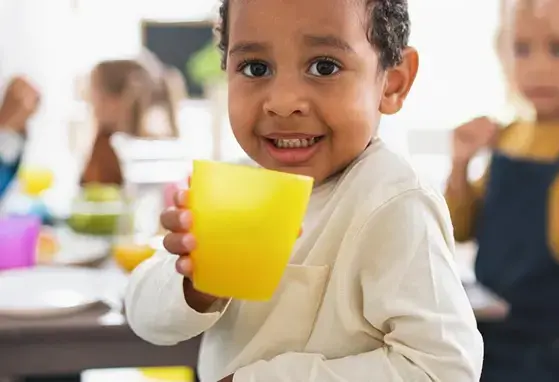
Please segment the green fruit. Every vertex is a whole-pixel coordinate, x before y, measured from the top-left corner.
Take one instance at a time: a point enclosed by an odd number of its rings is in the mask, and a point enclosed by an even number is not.
[[[117,227],[119,216],[117,215],[105,215],[83,214],[78,213],[72,215],[68,220],[68,224],[75,232],[84,234],[97,235],[112,235],[115,231]]]
[[[119,201],[121,198],[121,192],[119,186],[96,184],[86,184],[83,189],[83,197],[85,201],[92,202],[110,202]]]

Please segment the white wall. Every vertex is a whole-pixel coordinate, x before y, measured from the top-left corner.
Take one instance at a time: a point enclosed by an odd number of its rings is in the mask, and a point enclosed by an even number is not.
[[[68,159],[63,156],[66,145],[68,112],[72,89],[72,76],[66,69],[72,65],[73,56],[69,48],[71,43],[69,31],[72,25],[71,0],[1,0],[0,23],[0,83],[4,83],[7,78],[17,74],[26,74],[42,92],[41,108],[31,124],[30,135],[30,161],[56,167]]]

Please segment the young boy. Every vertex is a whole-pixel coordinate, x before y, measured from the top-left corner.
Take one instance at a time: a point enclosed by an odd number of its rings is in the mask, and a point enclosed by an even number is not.
[[[406,381],[473,382],[479,380],[483,348],[473,314],[453,263],[453,232],[444,199],[422,183],[406,162],[386,148],[375,136],[380,115],[399,112],[416,76],[419,61],[416,51],[408,46],[409,22],[406,0],[230,0],[221,5],[221,44],[229,85],[229,111],[232,128],[240,145],[257,164],[270,169],[313,176],[316,183],[304,224],[304,230],[274,298],[267,303],[220,299],[195,291],[189,279],[192,269],[188,255],[197,243],[190,232],[191,216],[182,203],[162,216],[163,225],[172,232],[164,238],[167,250],[178,257],[163,252],[142,264],[133,274],[126,301],[129,322],[136,334],[157,345],[172,345],[205,332],[199,367],[201,381],[267,382],[292,381],[317,382]]]

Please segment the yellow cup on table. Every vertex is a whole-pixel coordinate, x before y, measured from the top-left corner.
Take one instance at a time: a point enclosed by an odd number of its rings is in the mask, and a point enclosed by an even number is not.
[[[256,168],[209,161],[194,161],[190,192],[188,203],[193,215],[192,232],[196,239],[197,248],[191,255],[193,263],[193,283],[197,290],[217,296],[249,300],[268,300],[274,294],[289,260],[303,221],[313,184],[313,178]]]
[[[54,181],[54,175],[51,169],[35,166],[22,166],[18,173],[18,178],[25,194],[35,196],[50,188]]]

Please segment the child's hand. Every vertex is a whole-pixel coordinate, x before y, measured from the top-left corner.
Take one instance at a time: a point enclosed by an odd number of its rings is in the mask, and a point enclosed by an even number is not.
[[[482,148],[490,147],[495,143],[499,130],[498,126],[486,117],[478,118],[456,128],[453,134],[453,158],[454,162],[465,163],[467,164]]]
[[[174,199],[174,205],[162,213],[161,218],[161,223],[164,228],[170,232],[164,238],[164,247],[168,252],[179,256],[177,263],[177,271],[186,277],[191,277],[192,266],[191,261],[188,255],[195,249],[196,243],[193,235],[189,232],[192,224],[192,215],[190,211],[185,208],[185,200],[188,196],[188,190],[176,192]]]
[[[201,313],[206,312],[211,305],[218,299],[217,297],[202,293],[195,290],[191,281],[192,270],[192,262],[189,255],[196,247],[196,242],[194,236],[189,232],[192,222],[192,215],[190,211],[186,209],[186,202],[188,195],[188,191],[179,191],[176,195],[174,200],[175,206],[168,209],[161,216],[161,223],[164,228],[170,231],[164,238],[164,247],[168,252],[179,256],[176,262],[176,271],[185,277],[184,286],[184,290],[185,298],[189,306]]]
[[[36,110],[39,104],[40,96],[37,90],[27,81],[23,78],[17,77],[11,81],[6,90],[3,102],[0,105],[0,125],[4,125],[22,133],[25,129],[27,121]]]

